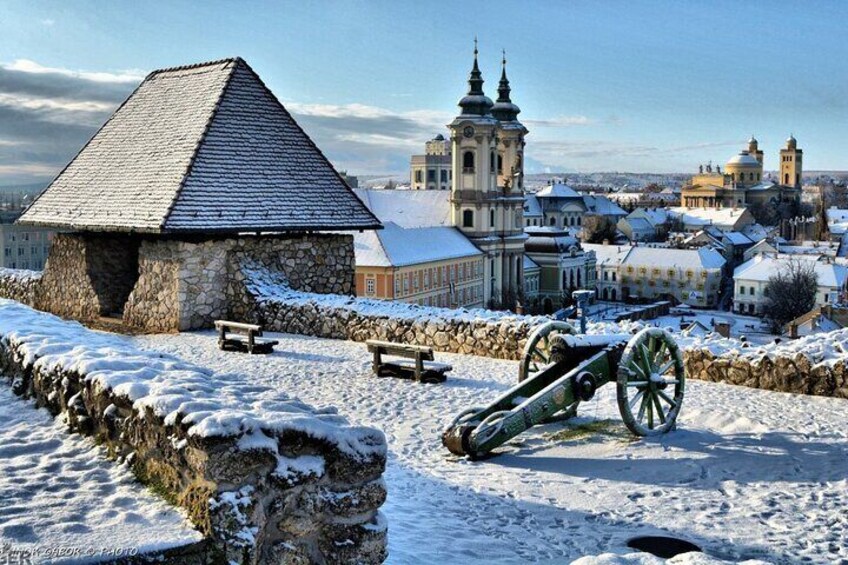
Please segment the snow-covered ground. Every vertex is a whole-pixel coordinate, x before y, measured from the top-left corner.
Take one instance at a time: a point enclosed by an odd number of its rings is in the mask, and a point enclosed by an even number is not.
[[[612,386],[603,387],[595,399],[583,405],[577,422],[544,426],[521,435],[489,460],[473,462],[452,456],[441,446],[440,435],[445,425],[461,410],[488,402],[516,382],[517,362],[439,353],[436,359],[451,363],[455,368],[444,385],[429,385],[372,376],[365,344],[297,336],[273,334],[280,342],[272,356],[256,356],[218,351],[213,332],[143,336],[130,339],[144,348],[169,353],[254,385],[270,386],[316,406],[332,405],[357,424],[373,425],[385,431],[390,450],[387,474],[389,497],[384,509],[389,521],[390,563],[557,563],[604,553],[617,554],[590,558],[582,563],[657,563],[632,555],[625,542],[633,536],[659,534],[678,536],[702,546],[709,555],[726,560],[759,559],[775,563],[848,562],[848,404],[844,400],[790,395],[690,380],[677,431],[658,439],[633,441],[619,419]],[[579,426],[595,421],[593,433],[581,434]],[[694,564],[704,560],[679,557],[671,562]]]
[[[163,501],[136,481],[128,468],[107,460],[105,449],[95,446],[91,440],[65,431],[65,425],[44,409],[36,409],[33,403],[17,398],[6,383],[0,383],[0,563],[67,563],[109,561],[115,558],[191,544],[203,539],[181,513]],[[14,555],[11,551],[28,552]]]

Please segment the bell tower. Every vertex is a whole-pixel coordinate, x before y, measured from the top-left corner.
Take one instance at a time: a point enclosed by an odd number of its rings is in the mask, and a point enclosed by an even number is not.
[[[502,123],[492,114],[496,106],[484,93],[482,74],[479,69],[477,42],[475,37],[474,60],[468,83],[468,94],[459,101],[460,113],[448,126],[451,136],[453,176],[451,198],[453,224],[485,253],[483,293],[485,306],[514,308],[523,287],[523,244],[526,237],[523,232],[523,192],[511,182],[506,187],[498,181],[507,178],[505,172],[519,165],[523,171],[522,158],[508,157],[502,152]],[[523,133],[520,133],[521,143],[519,151],[523,154]],[[518,175],[519,184],[523,186],[523,174]],[[511,142],[513,150],[520,146]]]
[[[802,150],[797,148],[797,142],[792,134],[786,141],[786,147],[780,151],[780,175],[779,184],[794,188],[801,189],[802,165]]]

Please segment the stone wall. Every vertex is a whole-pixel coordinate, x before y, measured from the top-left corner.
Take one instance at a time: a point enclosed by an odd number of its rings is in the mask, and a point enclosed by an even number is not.
[[[137,257],[139,241],[131,236],[113,235],[57,234],[52,243],[50,252],[34,302],[37,308],[65,317],[88,320],[120,311],[127,296],[135,283],[137,275]]]
[[[36,292],[42,277],[42,273],[37,271],[0,268],[0,298],[14,300],[30,306],[34,305]]]
[[[65,414],[71,430],[94,437],[114,457],[131,465],[137,477],[174,504],[184,508],[197,528],[208,537],[206,549],[216,563],[381,563],[386,557],[386,522],[378,510],[387,497],[382,475],[386,465],[385,437],[374,429],[351,426],[330,410],[315,410],[280,393],[251,400],[256,386],[239,393],[240,379],[231,391],[223,377],[135,350],[118,338],[97,333],[13,303],[0,304],[0,372],[19,395],[29,397],[56,414]],[[270,408],[265,421],[255,407],[258,399]],[[246,405],[246,416],[237,415],[242,402]],[[237,402],[216,408],[216,402]],[[38,326],[30,334],[25,328]]]
[[[241,294],[240,282],[236,276],[240,265],[247,262],[271,269],[282,276],[290,287],[308,292],[350,294],[354,292],[354,260],[352,235],[313,234],[304,236],[249,236],[193,242],[163,239],[142,241],[138,257],[138,279],[124,310],[124,320],[128,325],[151,331],[177,331],[211,327],[214,320],[224,318],[245,319],[243,310],[229,306],[242,303],[233,297]]]
[[[715,356],[707,349],[689,349],[684,351],[684,362],[688,378],[712,381],[782,392],[848,398],[848,372],[843,359],[835,360],[831,363],[814,363],[804,354],[763,356],[756,358],[736,356]]]

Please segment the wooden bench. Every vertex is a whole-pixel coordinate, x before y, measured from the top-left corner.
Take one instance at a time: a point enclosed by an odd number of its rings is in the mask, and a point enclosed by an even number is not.
[[[432,348],[425,346],[411,345],[373,340],[367,340],[366,344],[373,357],[372,367],[375,374],[380,377],[385,376],[391,376],[403,378],[411,378],[419,382],[432,383],[440,383],[446,380],[446,373],[452,370],[452,366],[446,364],[434,362],[434,356]],[[384,355],[402,358],[387,361],[383,360]]]
[[[219,335],[218,340],[219,349],[226,350],[245,351],[251,354],[258,353],[273,353],[273,346],[278,344],[279,341],[262,338],[263,333],[260,325],[220,320],[214,322]]]

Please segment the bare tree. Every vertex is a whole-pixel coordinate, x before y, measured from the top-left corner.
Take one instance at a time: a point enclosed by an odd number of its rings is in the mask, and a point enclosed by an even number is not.
[[[608,217],[595,214],[588,214],[583,217],[582,222],[583,241],[590,243],[602,243],[605,239],[611,243],[616,239],[616,226]]]
[[[818,282],[814,261],[806,259],[790,258],[774,275],[770,276],[764,291],[765,298],[763,308],[764,315],[774,333],[779,333],[785,324],[806,313],[814,308]]]

